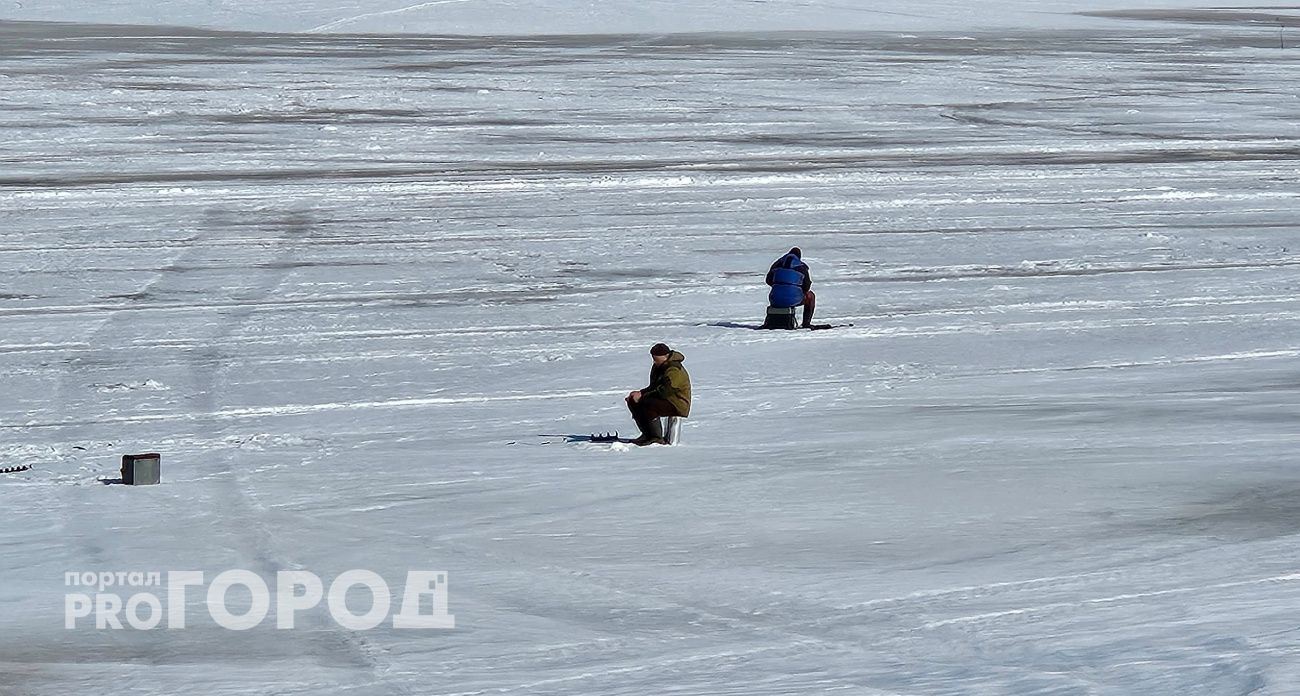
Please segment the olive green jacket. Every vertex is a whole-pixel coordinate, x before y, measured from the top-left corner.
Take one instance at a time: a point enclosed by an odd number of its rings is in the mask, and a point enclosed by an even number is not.
[[[688,417],[691,403],[691,387],[689,375],[682,364],[684,357],[682,353],[674,351],[669,354],[667,362],[652,367],[650,374],[650,385],[641,390],[642,397],[655,397],[667,400],[674,406],[680,417]]]

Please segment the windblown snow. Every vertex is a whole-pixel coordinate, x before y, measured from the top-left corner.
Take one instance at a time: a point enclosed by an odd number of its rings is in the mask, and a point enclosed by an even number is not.
[[[31,472],[0,475],[0,694],[820,694],[1293,694],[1300,690],[1300,478],[1297,474],[1300,71],[1283,10],[1146,12],[1039,29],[533,37],[270,34],[26,22],[0,23],[0,356],[3,465],[33,463]],[[328,579],[358,567],[399,582],[408,570],[446,570],[455,630],[345,630],[316,608],[291,629],[222,630],[208,617],[203,593],[190,594],[186,630],[64,629],[66,572],[308,570]],[[685,354],[696,397],[680,446],[636,448],[582,442],[588,433],[632,429],[621,396],[645,383],[649,346],[661,340]],[[852,325],[825,332],[762,332],[766,266],[796,243],[813,270],[820,321]],[[258,4],[271,28],[345,33],[491,3],[322,5],[289,16],[274,0]],[[183,22],[187,3],[124,6],[106,1],[74,20]],[[161,452],[161,486],[109,485],[124,453]],[[70,4],[26,2],[9,19],[69,19]],[[947,8],[927,3],[918,29]],[[255,16],[227,28],[259,29]]]

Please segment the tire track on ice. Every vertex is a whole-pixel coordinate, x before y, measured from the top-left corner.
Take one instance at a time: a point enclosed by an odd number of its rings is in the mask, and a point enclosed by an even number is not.
[[[233,366],[226,348],[239,344],[234,338],[253,315],[252,307],[277,293],[294,269],[292,263],[260,269],[243,283],[220,290],[241,297],[224,304],[234,311],[218,313],[205,327],[204,339],[191,343],[175,364],[188,364],[189,381],[181,398],[188,417],[182,421],[220,423],[225,419],[211,417],[222,412],[221,403],[225,372]],[[218,445],[197,458],[207,466],[209,487],[195,492],[222,510],[223,514],[242,522],[228,529],[229,541],[248,562],[245,567],[266,576],[297,566],[282,548],[266,522],[267,511],[248,485],[249,472],[234,464],[240,450]],[[327,632],[298,632],[295,637],[303,647],[286,651],[285,657],[324,655],[337,662],[358,665],[369,671],[379,683],[391,667],[382,656],[382,651],[365,638],[342,629],[329,620]],[[280,229],[274,243],[256,251],[260,257],[290,262],[302,251],[300,241],[311,234],[312,223],[308,214],[292,213],[267,223]],[[129,317],[139,303],[129,299],[121,305],[107,308],[106,316],[86,342],[92,345],[130,344],[140,331],[153,329],[147,323],[139,326]],[[91,350],[96,359],[86,363],[70,362],[61,382],[66,389],[85,387],[73,381],[84,381],[88,368],[120,377],[135,366],[119,359],[116,350]],[[186,258],[203,252],[201,247],[188,248],[145,284],[141,293],[165,294],[192,290],[184,275],[168,269],[181,267]],[[61,427],[87,431],[94,427],[178,422],[174,419],[86,418]],[[83,542],[83,555],[99,560],[98,546]],[[220,444],[229,439],[217,426],[207,439]],[[101,407],[90,401],[78,408],[85,413]],[[79,539],[93,539],[94,532],[69,535]],[[220,220],[210,223],[205,233],[213,235]],[[395,693],[408,694],[406,689],[389,689]]]
[[[200,414],[219,414],[219,388],[224,381],[223,374],[233,366],[229,355],[217,347],[241,330],[253,315],[255,305],[275,295],[294,271],[293,261],[305,251],[303,241],[312,235],[314,226],[311,216],[303,212],[291,212],[273,224],[280,226],[280,234],[268,253],[259,250],[259,255],[283,263],[266,265],[254,276],[256,282],[242,290],[246,302],[236,303],[234,311],[217,315],[221,317],[209,339],[212,344],[191,353],[191,369],[199,395],[197,402]],[[283,570],[301,568],[282,547],[266,522],[267,508],[258,498],[248,480],[251,475],[245,468],[236,466],[234,460],[239,450],[225,448],[216,453],[217,470],[212,478],[217,481],[218,495],[224,494],[230,516],[243,521],[235,534],[243,539],[245,555],[256,563],[261,574],[270,577]],[[327,632],[299,634],[309,647],[302,652],[312,656],[329,655],[341,662],[355,664],[370,672],[375,684],[386,683],[382,675],[393,668],[383,656],[383,651],[362,635],[346,630],[329,620],[324,620]],[[410,695],[410,691],[398,685],[386,684],[392,693]],[[319,615],[325,611],[318,606],[312,612]]]

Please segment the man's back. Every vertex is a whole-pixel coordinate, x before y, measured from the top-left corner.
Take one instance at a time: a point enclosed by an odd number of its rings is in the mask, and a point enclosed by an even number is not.
[[[650,386],[642,393],[667,400],[675,407],[679,416],[685,417],[689,415],[691,399],[691,387],[689,375],[683,365],[684,357],[679,351],[672,351],[668,357],[667,362],[653,366],[650,373]]]
[[[793,307],[804,303],[806,294],[811,288],[812,282],[808,266],[802,260],[800,256],[792,251],[773,263],[766,277],[766,283],[772,287],[769,296],[769,305],[776,307]]]

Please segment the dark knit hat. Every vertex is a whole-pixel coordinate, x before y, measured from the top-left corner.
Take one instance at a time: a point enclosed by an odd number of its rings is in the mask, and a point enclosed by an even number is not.
[[[792,247],[789,253],[794,255],[797,257],[801,258],[801,252],[800,248],[796,246],[797,247]]]
[[[653,356],[665,356],[670,354],[671,350],[666,344],[660,343],[656,343],[650,350],[650,354]]]

